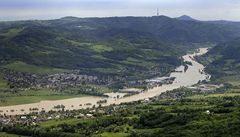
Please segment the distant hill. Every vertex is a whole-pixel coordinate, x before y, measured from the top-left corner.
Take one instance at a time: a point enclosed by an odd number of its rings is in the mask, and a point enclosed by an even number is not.
[[[119,35],[125,35],[126,37],[126,32],[122,31],[133,31],[143,33],[149,35],[151,35],[157,39],[165,42],[176,43],[189,43],[212,42],[223,42],[233,38],[240,35],[240,31],[236,30],[231,30],[227,28],[229,26],[220,26],[213,24],[202,22],[191,22],[184,20],[180,20],[174,19],[164,16],[156,16],[152,17],[122,17],[100,18],[84,18],[80,19],[74,18],[64,18],[59,20],[55,20],[50,22],[59,27],[67,28],[72,30],[74,28],[78,25],[82,28],[78,30],[88,35],[92,38],[102,39],[111,36],[116,33]],[[90,33],[92,32],[98,32],[96,33]]]
[[[193,21],[197,21],[197,20],[187,15],[182,15],[182,16],[175,18],[179,20]]]
[[[226,41],[234,38],[240,36],[240,28],[233,26],[210,23],[174,19],[164,16],[156,16],[154,17],[121,17],[99,18],[85,18],[67,17],[55,20],[39,21],[27,21],[5,22],[0,22],[0,52],[1,64],[8,64],[16,61],[20,61],[30,65],[65,69],[70,70],[75,69],[80,70],[84,73],[88,73],[113,75],[135,77],[142,77],[156,75],[162,75],[167,73],[176,66],[181,63],[179,57],[187,51],[179,45],[189,45],[189,49],[192,43],[217,43]]]

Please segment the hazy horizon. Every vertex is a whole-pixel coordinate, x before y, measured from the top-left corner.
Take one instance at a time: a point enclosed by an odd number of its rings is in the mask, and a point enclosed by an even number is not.
[[[81,17],[79,18],[92,17],[106,17],[139,16],[153,16],[157,14],[157,9],[159,9],[159,14],[170,17],[177,17],[183,15],[188,15],[196,19],[201,20],[221,20],[240,21],[240,1],[236,0],[220,0],[216,1],[202,0],[2,0],[0,4],[0,20],[3,21],[26,20],[41,20],[56,19],[68,16]]]

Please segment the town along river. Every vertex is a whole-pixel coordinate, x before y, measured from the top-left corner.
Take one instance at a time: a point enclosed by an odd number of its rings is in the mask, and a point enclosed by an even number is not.
[[[117,99],[112,97],[105,98],[101,97],[88,96],[69,99],[60,100],[52,101],[42,101],[38,103],[27,104],[10,106],[2,107],[0,107],[0,114],[13,115],[17,115],[22,114],[39,111],[46,110],[44,111],[57,110],[55,107],[59,105],[63,105],[65,106],[65,110],[82,109],[86,108],[91,107],[94,105],[98,106],[97,102],[101,100],[107,100],[107,103],[101,105],[104,106],[112,104],[120,104],[120,103],[136,101],[141,100],[159,95],[163,92],[185,86],[185,87],[193,85],[199,82],[199,81],[206,80],[210,78],[210,75],[206,74],[204,71],[204,66],[194,60],[194,56],[199,56],[204,54],[207,53],[208,49],[206,48],[200,48],[197,52],[189,54],[183,56],[184,61],[187,61],[192,63],[192,65],[188,65],[188,69],[184,72],[184,66],[180,66],[176,68],[176,72],[172,72],[169,77],[175,77],[175,79],[172,84],[168,84],[156,87],[148,90],[148,91],[135,95],[127,97]],[[120,93],[115,93],[118,94]]]

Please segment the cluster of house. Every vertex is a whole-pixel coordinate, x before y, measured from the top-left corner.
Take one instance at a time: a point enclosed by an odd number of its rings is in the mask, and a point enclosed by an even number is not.
[[[211,91],[215,91],[215,90],[224,86],[223,84],[218,85],[212,84],[197,84],[197,85],[189,87],[187,88],[195,90],[195,92],[206,93]]]
[[[1,115],[0,120],[1,125],[13,125],[17,124],[30,125],[34,125],[41,119],[36,120],[38,119],[34,116],[29,117],[25,116],[2,116]]]
[[[72,118],[77,118],[82,119],[93,118],[98,115],[101,114],[110,114],[117,111],[119,109],[124,107],[124,105],[112,105],[114,106],[101,107],[101,106],[93,108],[84,109],[74,110],[65,110],[67,111],[62,110],[58,110],[54,111],[54,110],[48,112],[42,111],[37,113],[35,112],[29,113],[31,114],[19,115],[0,115],[0,126],[3,125],[14,125],[18,124],[25,125],[36,125],[42,122],[48,121],[51,120],[58,120]]]
[[[126,88],[124,89],[120,89],[119,92],[124,93],[139,93],[143,92],[143,89],[135,88]]]
[[[164,84],[172,84],[175,79],[175,77],[157,77],[159,78],[155,78],[146,80],[146,82],[148,86],[148,88],[154,88],[152,87],[162,86]]]
[[[146,87],[144,89],[134,88],[136,89],[132,88],[128,88],[121,90],[120,91],[120,92],[129,93],[138,93],[148,90],[146,89],[151,89],[155,87],[162,86],[164,84],[172,84],[175,79],[175,77],[158,77],[156,78],[155,78],[143,80],[130,81],[127,83],[127,87],[141,87],[141,88],[145,85]]]
[[[39,114],[34,114],[34,113],[26,115],[7,116],[0,116],[0,121],[1,125],[13,125],[17,124],[26,125],[35,125],[42,122],[50,120],[54,120],[70,118],[94,118],[94,114],[90,113],[85,113],[87,114],[81,113],[70,113],[69,111],[59,112],[55,112],[51,111],[53,112],[42,112]]]
[[[113,79],[105,78],[100,78],[96,76],[92,76],[80,74],[80,72],[78,71],[72,71],[58,74],[48,75],[40,75],[22,72],[19,72],[7,69],[2,69],[1,72],[3,76],[4,79],[8,81],[10,88],[20,88],[24,89],[29,88],[34,88],[38,89],[42,88],[61,89],[68,87],[74,86],[78,86],[84,84],[88,84],[92,83],[99,84],[106,84]]]
[[[1,72],[5,80],[7,80],[10,87],[10,89],[27,89],[31,88],[36,89],[49,88],[55,90],[61,90],[70,87],[78,87],[82,85],[88,84],[109,85],[115,81],[119,81],[126,82],[127,87],[134,87],[138,85],[140,86],[147,83],[143,80],[141,81],[135,80],[137,81],[127,81],[126,78],[117,76],[100,76],[102,75],[96,76],[86,75],[77,70],[74,70],[62,73],[55,74],[49,75],[42,75],[23,72],[18,72],[13,70],[7,69],[1,69]]]
[[[78,73],[70,72],[72,73],[65,73],[50,75],[43,77],[37,81],[36,88],[48,88],[59,89],[71,86],[79,86],[85,83],[98,83],[98,77],[94,76],[83,75]]]
[[[1,72],[2,74],[4,79],[7,80],[10,87],[11,88],[24,88],[31,87],[35,85],[36,85],[38,77],[37,75],[21,72],[19,72],[7,69],[1,68]]]

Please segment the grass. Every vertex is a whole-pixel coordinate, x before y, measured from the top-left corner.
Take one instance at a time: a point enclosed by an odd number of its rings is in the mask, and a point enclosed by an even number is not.
[[[240,81],[231,81],[229,82],[228,83],[234,86],[240,86]]]
[[[24,104],[35,103],[46,100],[56,100],[67,99],[76,97],[80,97],[85,96],[80,94],[78,95],[74,95],[62,93],[60,93],[45,89],[42,90],[34,91],[33,90],[25,91],[17,93],[1,93],[0,96],[1,94],[0,102],[0,106],[4,106],[17,105]]]
[[[121,132],[115,133],[109,132],[105,132],[101,134],[98,136],[103,137],[125,137],[130,136],[128,135],[130,134]]]
[[[26,136],[18,135],[5,133],[4,132],[0,132],[0,137],[28,137]]]
[[[35,103],[46,100],[59,100],[73,98],[77,96],[70,96],[64,95],[66,96],[62,95],[64,96],[57,95],[59,96],[22,96],[16,97],[18,96],[14,97],[5,97],[0,99],[0,106],[6,106],[17,105],[24,104]]]
[[[59,92],[53,91],[49,89],[43,89],[39,90],[35,90],[19,91],[17,93],[5,92],[0,92],[0,106],[7,106],[25,104],[36,103],[41,101],[48,100],[58,100],[74,98],[78,97],[87,96],[84,94],[80,94],[77,92],[71,92],[75,90],[76,89],[67,89],[67,90],[63,92]],[[100,93],[106,93],[113,92],[111,89],[106,86],[100,85],[88,85],[88,86],[93,88]]]
[[[146,66],[151,67],[157,65],[151,62],[148,62],[143,60],[139,60],[131,57],[129,57],[125,60],[121,62],[127,65],[136,65],[144,67]]]
[[[204,98],[219,97],[227,97],[240,96],[240,93],[225,93],[221,94],[216,94],[202,95],[196,95],[188,97],[186,98],[195,99]]]
[[[7,83],[8,82],[4,80],[1,76],[0,74],[0,89],[3,88],[7,88],[8,87]]]
[[[67,71],[67,70],[55,68],[46,67],[31,65],[25,63],[20,61],[16,61],[16,62],[11,63],[3,66],[1,67],[13,70],[22,72],[26,72],[40,74],[49,74],[62,73]]]
[[[112,48],[105,45],[94,45],[90,47],[93,51],[100,53],[105,52],[109,52],[113,50]]]
[[[15,36],[19,33],[25,29],[23,28],[13,28],[11,29],[10,29],[6,32],[5,33],[1,33],[0,36],[4,36],[8,38],[9,39]]]
[[[60,40],[65,40],[66,41],[72,45],[78,47],[84,47],[89,46],[92,44],[90,43],[84,43],[72,40],[61,38],[56,38]]]
[[[93,55],[92,57],[99,60],[108,60],[108,59],[101,55]]]
[[[46,128],[50,127],[55,126],[66,123],[66,124],[75,125],[79,123],[80,121],[79,119],[62,119],[64,120],[60,119],[62,120],[51,120],[43,122],[40,124],[40,127]],[[82,121],[80,122],[86,121],[88,120],[80,120]]]
[[[90,123],[95,122],[95,119],[80,119],[70,118],[72,119],[67,119],[55,120],[51,120],[40,123],[40,127],[43,128],[49,128],[57,126],[63,124],[73,125],[77,125],[79,123]],[[115,133],[111,132],[106,132],[99,134],[95,135],[95,137],[126,137],[130,135],[127,133],[119,132]]]
[[[99,85],[87,85],[93,87],[94,88],[100,93],[108,93],[113,92],[112,89],[108,88],[107,86]]]
[[[121,69],[113,67],[112,68],[108,67],[110,68],[95,68],[93,69],[94,71],[106,74],[115,74],[121,70]]]
[[[150,129],[135,129],[136,131],[146,133],[144,132],[149,132],[150,130],[150,132],[158,130],[162,130],[162,128],[152,128]]]

